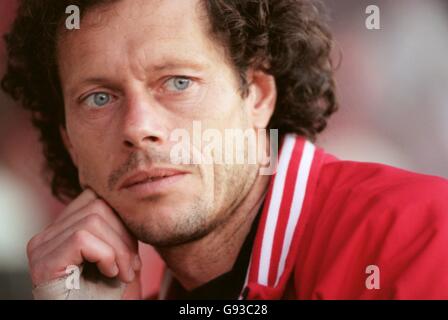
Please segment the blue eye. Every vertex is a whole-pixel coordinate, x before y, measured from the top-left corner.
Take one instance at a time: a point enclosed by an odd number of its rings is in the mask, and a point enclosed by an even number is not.
[[[88,96],[86,100],[87,105],[90,107],[95,108],[102,107],[107,104],[111,101],[111,97],[109,94],[102,92],[98,92],[100,93],[94,93]]]
[[[186,89],[190,86],[191,82],[191,80],[187,78],[183,77],[174,77],[170,79],[166,82],[166,83],[170,91],[182,91]]]

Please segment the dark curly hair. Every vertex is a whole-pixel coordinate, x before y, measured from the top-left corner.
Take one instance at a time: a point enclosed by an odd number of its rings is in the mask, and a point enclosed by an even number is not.
[[[279,129],[280,135],[291,132],[301,135],[313,140],[326,126],[329,116],[338,109],[335,94],[334,72],[331,55],[333,41],[318,4],[310,0],[203,0],[210,24],[212,36],[223,44],[241,79],[243,92],[247,92],[246,71],[251,67],[261,69],[275,77],[278,96],[274,112],[268,127]],[[17,17],[9,34],[5,36],[8,54],[7,72],[1,82],[2,88],[31,112],[33,124],[39,131],[44,153],[47,163],[46,167],[53,194],[62,201],[73,198],[81,192],[77,170],[63,144],[59,129],[65,122],[62,93],[59,80],[56,53],[56,47],[58,36],[67,15],[65,11],[68,5],[77,5],[82,13],[96,6],[112,3],[120,0],[21,0]]]

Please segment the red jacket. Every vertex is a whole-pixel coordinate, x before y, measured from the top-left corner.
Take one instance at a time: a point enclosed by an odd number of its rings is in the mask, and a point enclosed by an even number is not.
[[[254,243],[246,280],[240,298],[255,299],[448,299],[448,181],[437,177],[417,174],[380,164],[341,161],[323,151],[304,139],[293,135],[287,135],[282,145],[277,172],[272,178]],[[169,287],[170,280],[167,272],[160,294],[161,299]]]

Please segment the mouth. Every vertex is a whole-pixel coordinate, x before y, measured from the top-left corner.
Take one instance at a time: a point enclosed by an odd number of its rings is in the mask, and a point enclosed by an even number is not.
[[[120,185],[119,190],[126,190],[137,194],[143,196],[147,196],[151,194],[158,193],[162,192],[181,180],[184,176],[188,174],[187,172],[181,171],[175,169],[159,168],[155,168],[148,170],[142,170],[135,172],[126,178],[124,180]]]

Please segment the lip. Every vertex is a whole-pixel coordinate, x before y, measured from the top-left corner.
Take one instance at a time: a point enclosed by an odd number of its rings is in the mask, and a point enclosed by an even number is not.
[[[121,190],[127,190],[143,195],[147,195],[153,193],[159,192],[175,183],[184,177],[187,173],[187,172],[169,168],[152,168],[148,170],[140,170],[132,173],[125,178],[118,188]]]

